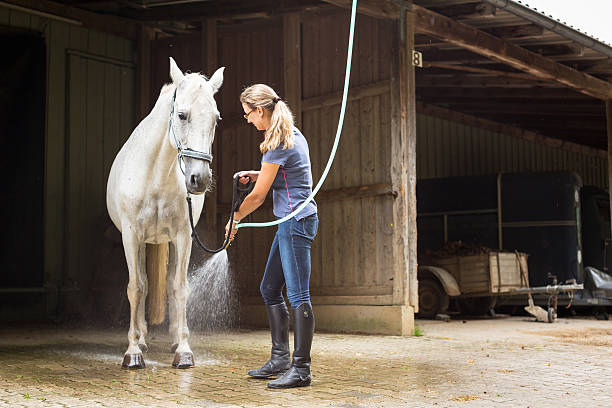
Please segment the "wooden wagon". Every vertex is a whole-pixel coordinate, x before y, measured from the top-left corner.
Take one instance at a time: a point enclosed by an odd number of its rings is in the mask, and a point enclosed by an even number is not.
[[[433,257],[427,260],[427,265],[419,267],[419,280],[420,314],[426,317],[432,317],[436,314],[445,312],[448,307],[451,297],[456,297],[462,312],[468,314],[479,314],[487,312],[494,307],[498,296],[513,294],[517,289],[528,288],[527,254],[496,251],[473,255],[453,256],[438,258]],[[521,270],[521,257],[523,261],[524,270]]]

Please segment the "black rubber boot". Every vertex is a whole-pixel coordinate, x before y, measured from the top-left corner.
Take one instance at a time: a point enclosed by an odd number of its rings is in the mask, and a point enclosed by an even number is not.
[[[289,346],[289,313],[285,302],[279,304],[270,306],[266,306],[270,328],[272,344],[271,353],[271,358],[258,369],[248,371],[248,375],[255,378],[259,378],[263,379],[279,375],[288,370],[291,365]]]
[[[311,306],[305,303],[294,310],[294,350],[291,368],[278,379],[268,382],[267,386],[271,388],[289,388],[310,386],[312,379],[310,370],[311,360],[310,354],[314,330],[314,315]]]

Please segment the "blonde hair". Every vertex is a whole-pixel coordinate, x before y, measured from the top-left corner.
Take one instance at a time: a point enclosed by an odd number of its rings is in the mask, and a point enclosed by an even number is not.
[[[262,154],[275,149],[282,144],[283,150],[294,146],[293,135],[294,118],[292,113],[286,102],[279,98],[275,91],[270,87],[264,84],[255,84],[246,88],[240,95],[240,101],[248,106],[252,109],[260,108],[269,110],[272,114],[270,127],[265,131],[265,139],[260,145],[260,150]]]

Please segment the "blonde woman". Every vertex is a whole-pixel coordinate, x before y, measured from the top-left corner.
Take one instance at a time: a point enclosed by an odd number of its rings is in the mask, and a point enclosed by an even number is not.
[[[260,290],[266,306],[272,339],[271,357],[261,368],[249,371],[248,375],[255,378],[279,377],[266,385],[271,388],[287,388],[307,386],[311,385],[310,352],[314,330],[314,317],[310,300],[309,283],[311,269],[310,254],[311,244],[317,232],[318,220],[316,203],[312,200],[300,213],[279,225],[271,247]],[[250,179],[256,182],[254,189],[245,199],[238,211],[234,213],[234,222],[238,223],[262,204],[268,192],[272,187],[274,215],[279,218],[286,216],[303,203],[312,192],[312,174],[307,141],[294,125],[292,111],[270,86],[255,84],[245,89],[240,96],[245,119],[263,133],[264,139],[260,145],[260,150],[263,155],[260,171],[242,171],[236,174],[244,184]],[[293,311],[294,323],[294,351],[291,359],[289,350],[289,313],[282,294],[284,285]],[[236,233],[235,225],[230,226],[229,221],[225,231],[233,237]]]

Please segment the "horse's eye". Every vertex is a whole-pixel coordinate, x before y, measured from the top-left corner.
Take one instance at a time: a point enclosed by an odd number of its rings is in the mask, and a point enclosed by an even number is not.
[[[179,112],[178,115],[179,119],[184,120],[186,120],[187,119],[187,115],[183,112]]]

